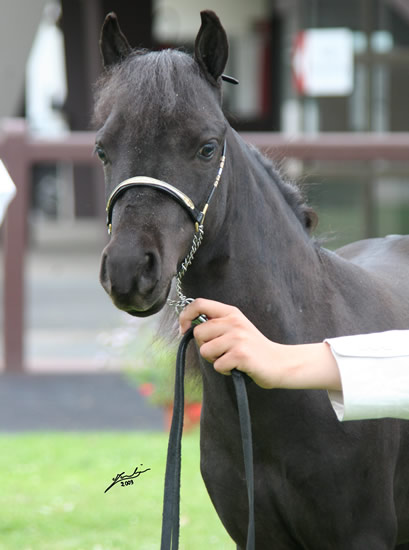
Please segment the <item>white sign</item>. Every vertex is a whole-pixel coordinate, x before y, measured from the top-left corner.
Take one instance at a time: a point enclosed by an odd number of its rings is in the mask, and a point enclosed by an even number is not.
[[[353,89],[353,38],[351,30],[340,28],[332,29],[311,29],[299,32],[296,37],[292,62],[293,66],[295,87],[299,93],[310,96],[342,96],[349,95]]]
[[[0,159],[0,224],[1,224],[7,208],[16,193],[16,188],[2,161]]]

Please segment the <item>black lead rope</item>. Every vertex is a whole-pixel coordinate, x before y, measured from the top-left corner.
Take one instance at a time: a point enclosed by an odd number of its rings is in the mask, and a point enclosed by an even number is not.
[[[179,514],[180,492],[181,460],[181,443],[183,428],[184,406],[184,378],[186,350],[189,342],[193,337],[193,326],[185,334],[180,342],[177,355],[176,366],[174,401],[174,406],[168,446],[165,480],[161,542],[161,550],[177,550],[179,545]],[[242,373],[234,369],[232,373],[237,400],[241,433],[248,498],[249,512],[247,541],[246,550],[255,550],[254,495],[254,481],[251,425],[247,394],[244,377]]]
[[[184,381],[185,359],[186,352],[189,341],[193,338],[193,326],[184,335],[179,345],[177,356],[176,366],[173,413],[168,445],[165,480],[162,525],[161,550],[177,550],[179,539],[179,513],[180,491],[181,457],[181,443],[183,428],[184,406]]]
[[[252,435],[250,415],[245,379],[246,375],[234,368],[231,372],[235,388],[236,397],[238,408],[243,454],[246,480],[247,484],[248,502],[249,511],[248,518],[248,526],[246,550],[255,550],[255,528],[254,505],[254,481],[253,454]]]

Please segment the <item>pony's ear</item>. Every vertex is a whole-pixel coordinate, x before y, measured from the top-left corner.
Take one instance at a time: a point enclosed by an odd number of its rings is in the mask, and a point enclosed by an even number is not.
[[[121,30],[115,13],[111,12],[106,17],[102,27],[100,39],[100,49],[104,68],[107,68],[123,60],[131,52],[131,48],[126,38],[123,34]]]
[[[225,31],[221,24],[219,19],[213,11],[207,10],[201,12],[201,26],[197,35],[195,43],[195,58],[207,77],[214,83],[218,81],[224,70],[228,56],[228,43]]]

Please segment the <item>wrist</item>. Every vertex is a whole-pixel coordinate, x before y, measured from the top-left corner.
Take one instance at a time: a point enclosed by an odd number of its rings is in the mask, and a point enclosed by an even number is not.
[[[288,360],[285,368],[281,387],[289,389],[316,389],[337,390],[341,390],[341,381],[338,367],[335,359],[328,344],[322,343],[307,344],[286,346],[285,355]]]

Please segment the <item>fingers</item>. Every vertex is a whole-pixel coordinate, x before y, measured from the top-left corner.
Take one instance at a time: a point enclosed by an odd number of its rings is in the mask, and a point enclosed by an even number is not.
[[[236,369],[246,373],[261,387],[267,389],[281,387],[296,387],[294,381],[286,382],[286,376],[293,373],[300,361],[289,358],[288,347],[271,341],[264,336],[238,308],[214,301],[203,299],[197,299],[187,306],[180,316],[180,326],[182,334],[189,329],[193,320],[202,314],[207,316],[208,321],[198,325],[194,328],[194,336],[202,357],[213,365],[215,370],[222,374],[229,374],[232,369]]]
[[[197,343],[198,343],[201,356],[207,361],[214,364],[216,361],[229,351],[230,347],[227,337],[223,336],[212,339],[205,343],[201,343],[196,336],[195,338]]]
[[[227,317],[212,319],[203,324],[196,327],[194,333],[195,339],[199,347],[201,356],[209,362],[214,364],[214,368],[219,372],[225,374],[229,373],[233,368],[237,368],[241,369],[243,360],[246,362],[248,345],[248,328],[242,325],[243,319],[236,317],[234,313]]]
[[[219,373],[225,375],[230,375],[233,369],[241,370],[243,372],[247,372],[241,367],[235,359],[229,352],[224,355],[218,358],[213,364],[214,369]]]
[[[202,299],[197,299],[187,306],[180,316],[180,328],[182,333],[189,329],[193,320],[200,315],[206,315],[209,320],[195,327],[194,336],[202,357],[214,365],[215,370],[223,374],[229,374],[233,368],[246,371],[248,360],[248,349],[254,337],[258,332],[246,317],[235,307],[214,301]]]
[[[211,319],[204,323],[195,327],[194,332],[194,336],[203,358],[212,363],[227,352],[232,346],[232,340],[231,327],[225,317],[221,318]]]
[[[186,307],[181,314],[179,320],[181,332],[183,334],[190,328],[192,321],[202,314],[206,315],[210,319],[218,318],[227,316],[231,312],[236,310],[236,308],[219,302],[200,298],[197,299]]]

